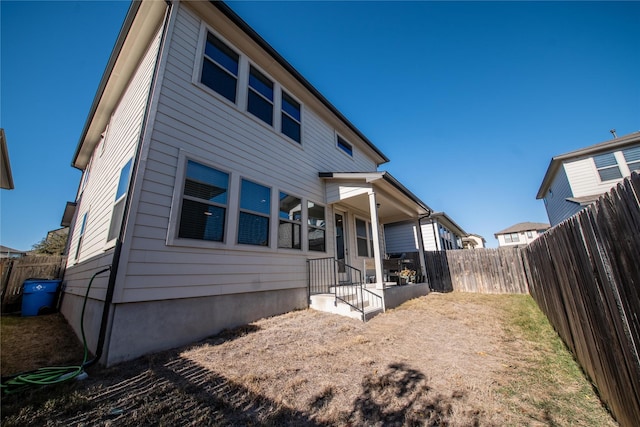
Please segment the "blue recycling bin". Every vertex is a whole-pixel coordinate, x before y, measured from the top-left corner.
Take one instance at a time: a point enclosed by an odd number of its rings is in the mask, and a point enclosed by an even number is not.
[[[35,316],[39,314],[53,312],[55,308],[55,301],[58,288],[61,284],[61,280],[33,279],[29,279],[23,283],[22,316]]]

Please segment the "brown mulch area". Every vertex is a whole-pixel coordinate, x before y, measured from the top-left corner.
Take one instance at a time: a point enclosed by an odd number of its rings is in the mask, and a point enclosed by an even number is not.
[[[552,376],[544,376],[544,362],[556,352],[548,344],[531,339],[511,323],[512,306],[528,302],[529,296],[495,296],[454,293],[430,295],[414,300],[364,323],[352,319],[310,310],[305,310],[261,320],[190,346],[148,356],[109,368],[91,367],[88,380],[2,397],[2,425],[11,425],[290,425],[377,425],[471,426],[476,425],[616,425],[584,378],[566,375],[554,364]],[[4,358],[10,356],[2,349],[3,376],[7,373]]]

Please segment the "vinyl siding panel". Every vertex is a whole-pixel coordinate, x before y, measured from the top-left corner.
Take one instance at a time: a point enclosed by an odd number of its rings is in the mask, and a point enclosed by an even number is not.
[[[588,157],[564,163],[565,170],[573,192],[573,197],[578,197],[604,193],[617,184],[622,181],[622,178],[615,180],[601,182],[596,166],[592,157]]]
[[[175,177],[180,167],[180,153],[229,173],[233,182],[246,178],[271,188],[272,194],[281,191],[318,203],[325,204],[325,183],[317,177],[320,171],[375,171],[377,163],[354,144],[354,158],[342,154],[335,145],[335,129],[307,104],[302,102],[302,144],[293,142],[252,115],[225,101],[192,81],[194,67],[201,59],[196,57],[201,22],[182,4],[175,4],[177,17],[166,48],[167,61],[160,83],[160,89],[138,206],[130,224],[133,228],[123,287],[114,296],[114,302],[126,302],[195,297],[305,287],[307,277],[306,258],[327,256],[325,252],[310,252],[276,248],[277,242],[272,241],[270,248],[235,244],[236,229],[226,228],[226,243],[197,241],[191,248],[187,239],[181,239],[175,244],[168,244],[168,230],[172,209],[179,209],[180,199],[172,206],[175,185],[182,185],[183,177]],[[332,251],[332,210],[327,207],[326,245]],[[227,224],[237,224],[237,213],[231,200],[227,212]],[[296,87],[284,87],[285,91],[301,100],[310,97],[305,93],[299,93]],[[276,207],[272,207],[271,227],[277,223]],[[258,64],[264,70],[273,68],[274,64]]]
[[[386,246],[386,252],[390,254],[396,253],[413,252],[418,251],[418,244],[415,224],[408,222],[404,222],[402,223],[388,224],[384,226],[384,231]]]
[[[83,192],[79,195],[76,222],[71,233],[70,255],[68,265],[74,265],[96,257],[101,257],[106,249],[114,245],[107,240],[121,168],[133,157],[139,138],[159,44],[160,33],[158,33],[140,64],[138,69],[113,113],[103,140],[95,149],[90,165],[89,177]],[[75,251],[79,237],[79,223],[85,212],[88,212],[86,225],[79,256],[75,260]]]
[[[564,166],[561,166],[555,178],[550,187],[550,191],[545,196],[547,214],[552,227],[576,213],[583,208],[578,204],[565,200],[570,197],[574,197]]]

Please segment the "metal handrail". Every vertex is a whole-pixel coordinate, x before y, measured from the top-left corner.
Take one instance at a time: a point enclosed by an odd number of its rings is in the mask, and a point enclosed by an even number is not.
[[[333,294],[336,301],[340,301],[350,306],[361,314],[363,322],[365,319],[365,302],[377,308],[383,308],[383,300],[381,296],[365,288],[364,284],[362,271],[347,264],[340,260],[331,257],[308,260],[309,267],[308,294],[310,301],[311,295],[320,294]]]

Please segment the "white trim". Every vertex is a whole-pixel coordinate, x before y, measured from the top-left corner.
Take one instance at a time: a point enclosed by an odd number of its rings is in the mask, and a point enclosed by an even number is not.
[[[337,131],[334,131],[335,136],[334,139],[334,145],[336,149],[348,158],[352,159],[353,161],[354,157],[354,144],[352,143],[345,137],[336,130]],[[341,148],[338,142],[339,140],[338,138],[342,139],[346,144],[350,145],[351,149],[351,154],[347,153],[344,149]]]

